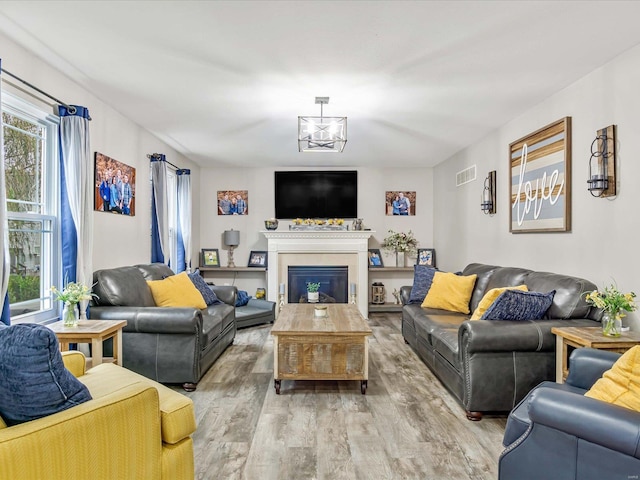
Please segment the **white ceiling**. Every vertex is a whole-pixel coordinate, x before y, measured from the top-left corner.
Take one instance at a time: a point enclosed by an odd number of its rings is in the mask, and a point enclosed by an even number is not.
[[[201,166],[430,166],[438,163],[640,42],[640,2],[588,1],[256,1],[0,1],[0,30],[76,80],[79,84]],[[348,142],[343,153],[301,153],[297,152],[297,115],[320,115],[314,96],[330,96],[324,115],[348,116]],[[11,72],[11,62],[6,59],[2,66]]]

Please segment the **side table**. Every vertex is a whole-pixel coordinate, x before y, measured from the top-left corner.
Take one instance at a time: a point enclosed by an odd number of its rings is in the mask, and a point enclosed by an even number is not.
[[[118,365],[122,366],[122,329],[127,324],[127,320],[84,320],[79,322],[78,327],[65,327],[62,321],[47,325],[56,335],[60,344],[60,351],[67,351],[70,343],[90,343],[92,348],[91,366],[95,366],[103,363],[103,341],[113,337],[113,361]]]
[[[625,352],[634,346],[640,344],[640,332],[623,332],[620,337],[612,337],[604,336],[601,327],[552,327],[551,332],[556,335],[556,383],[563,383],[568,374],[568,347],[581,348],[587,347],[602,350],[607,350],[619,353]]]

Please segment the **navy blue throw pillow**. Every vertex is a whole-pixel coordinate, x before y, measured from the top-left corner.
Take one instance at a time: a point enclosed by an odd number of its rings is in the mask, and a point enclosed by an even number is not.
[[[503,292],[485,312],[481,318],[483,320],[513,320],[517,321],[542,319],[551,305],[555,294],[555,289],[547,293],[533,292],[527,292],[515,290],[507,290]]]
[[[65,368],[55,333],[45,326],[35,324],[17,324],[0,330],[0,377],[2,381],[0,388],[0,414],[8,425],[14,425],[56,413],[86,402],[92,398],[86,386],[79,381]]]
[[[237,307],[246,306],[249,301],[252,297],[250,295],[249,296],[247,291],[238,290],[237,294],[237,298],[235,306]]]
[[[423,265],[414,265],[414,277],[412,289],[410,294],[409,303],[412,304],[417,303],[421,304],[426,296],[431,287],[436,270],[435,268]]]
[[[194,272],[188,274],[189,277],[193,284],[196,288],[201,294],[207,306],[222,303],[217,297],[210,287],[209,287],[201,276],[198,269]]]

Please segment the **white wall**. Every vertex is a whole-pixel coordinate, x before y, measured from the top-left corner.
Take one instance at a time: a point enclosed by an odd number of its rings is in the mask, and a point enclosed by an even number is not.
[[[573,84],[475,144],[437,166],[434,173],[435,203],[434,236],[439,266],[449,270],[459,270],[472,261],[549,271],[587,278],[602,287],[615,281],[621,290],[640,292],[640,280],[637,247],[640,230],[640,190],[637,185],[640,177],[640,134],[640,91],[640,46],[629,51]],[[509,234],[509,166],[508,147],[509,143],[565,116],[572,116],[572,231],[568,233]],[[617,125],[618,145],[618,196],[614,199],[594,199],[587,190],[588,165],[591,145],[597,130],[612,124]],[[497,170],[497,214],[491,217],[483,214],[479,207],[483,179],[490,170]],[[455,172],[477,163],[478,181],[455,188]],[[640,320],[636,312],[624,320],[635,330],[640,330]]]
[[[200,217],[201,229],[200,240],[201,248],[219,248],[222,266],[227,265],[227,251],[222,242],[222,232],[233,228],[240,231],[240,244],[233,254],[236,266],[247,266],[250,250],[267,250],[267,241],[259,231],[264,229],[264,220],[274,216],[274,171],[285,168],[202,168],[201,172]],[[433,170],[429,168],[405,169],[401,167],[388,168],[358,168],[358,214],[364,221],[365,227],[376,231],[369,244],[370,248],[378,248],[389,230],[406,231],[412,230],[422,247],[429,248],[433,246]],[[249,216],[217,216],[217,190],[248,190]],[[385,191],[416,191],[416,216],[385,216]],[[240,274],[235,284],[252,294],[257,287],[265,287],[267,277],[254,275]],[[219,283],[232,283],[234,277],[215,275],[208,272],[207,279]],[[288,229],[289,222],[281,221],[279,229]],[[390,257],[384,257],[385,265],[396,261]],[[398,281],[400,285],[408,281]]]
[[[91,152],[97,151],[136,168],[136,215],[131,217],[94,211],[94,232],[93,269],[149,262],[150,258],[150,206],[149,161],[145,155],[156,152],[166,154],[167,160],[183,168],[192,168],[194,208],[193,225],[194,240],[194,266],[198,261],[199,220],[200,216],[198,199],[200,194],[198,178],[199,168],[152,135],[79,86],[70,79],[19,46],[7,37],[0,34],[2,67],[66,103],[87,106],[93,119],[90,124]],[[43,107],[47,111],[53,111],[49,100],[22,87],[20,83],[3,74],[2,88]],[[45,99],[39,102],[35,97]]]

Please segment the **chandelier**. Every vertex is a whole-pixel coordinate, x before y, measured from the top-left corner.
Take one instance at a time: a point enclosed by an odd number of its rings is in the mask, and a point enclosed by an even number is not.
[[[298,144],[300,152],[342,152],[347,142],[347,117],[323,117],[323,105],[329,104],[329,97],[315,97],[315,103],[320,105],[321,111],[320,117],[314,116],[298,116]]]

